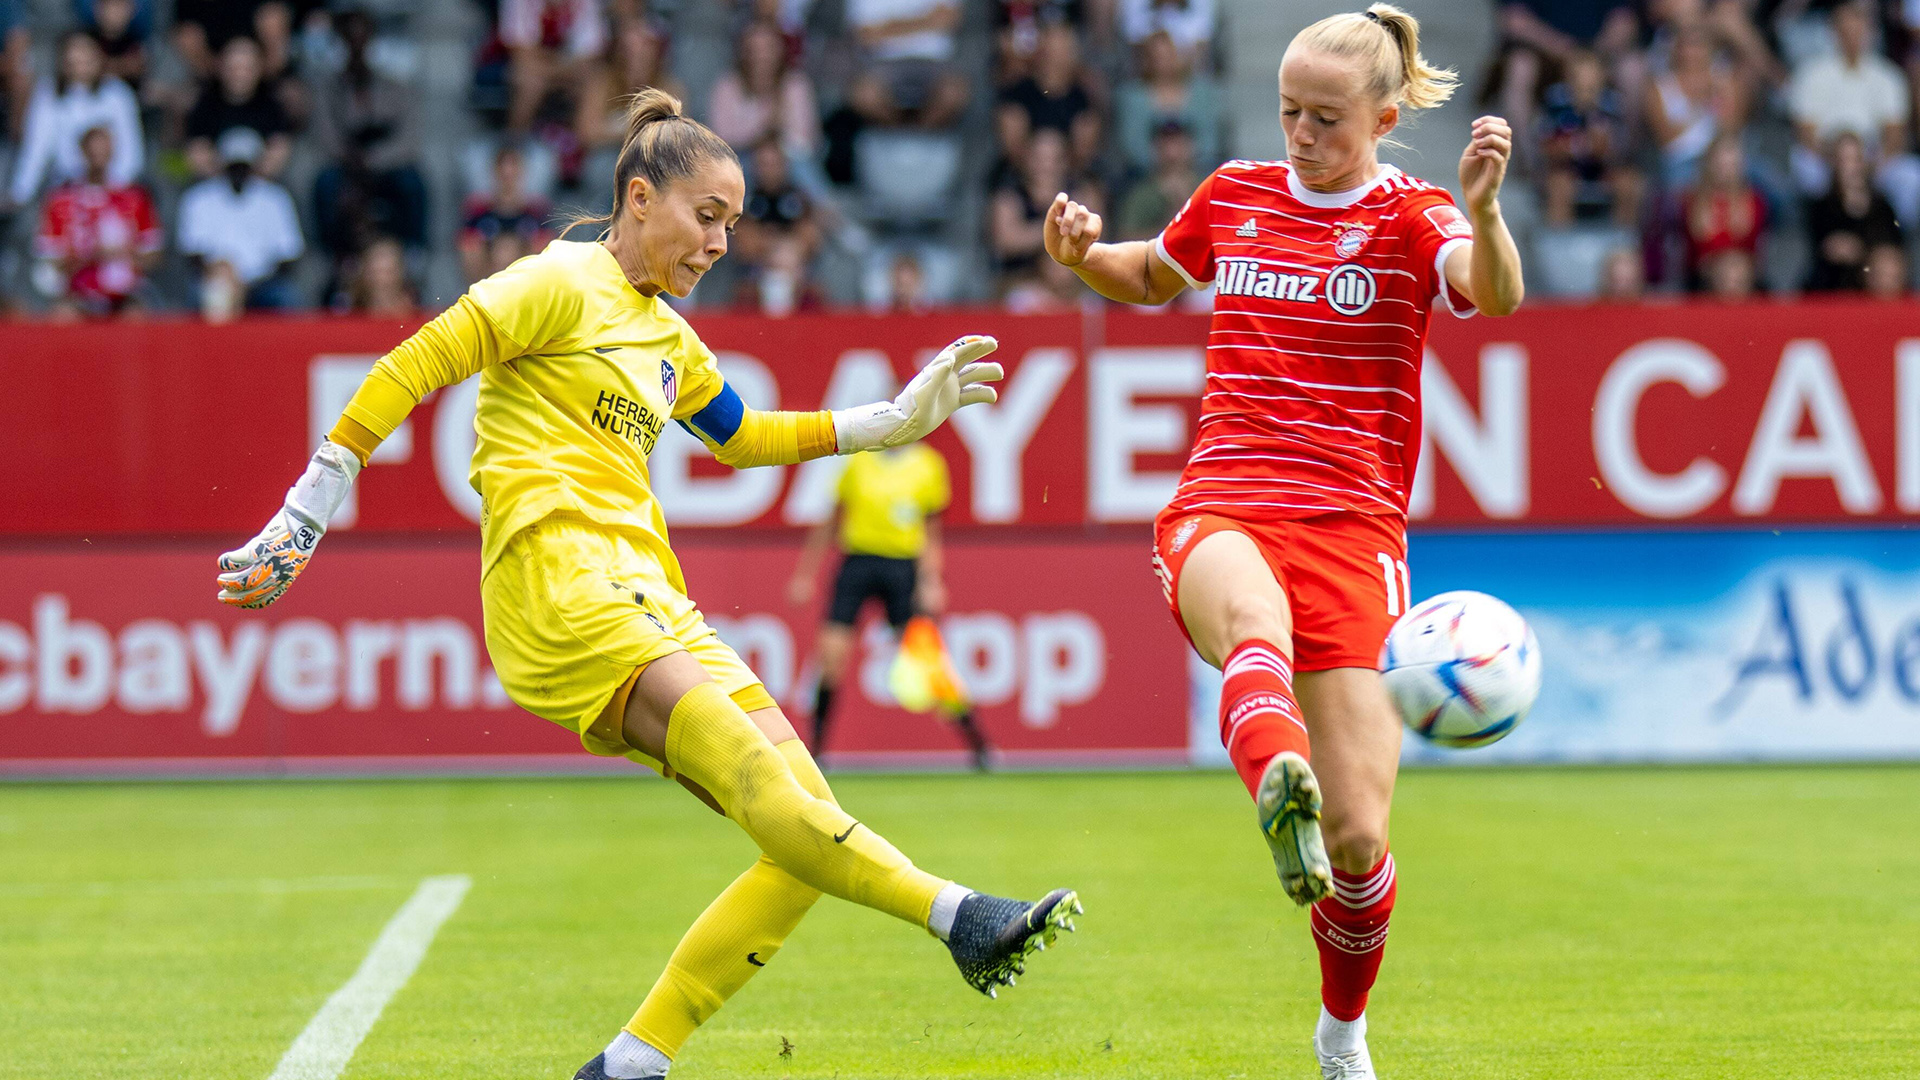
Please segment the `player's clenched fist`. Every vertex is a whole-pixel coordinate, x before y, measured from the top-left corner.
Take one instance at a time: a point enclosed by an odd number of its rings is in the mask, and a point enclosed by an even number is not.
[[[1092,246],[1100,237],[1103,224],[1100,215],[1072,199],[1064,192],[1057,195],[1047,212],[1043,226],[1043,243],[1048,255],[1063,266],[1076,266],[1083,262]]]
[[[353,451],[326,441],[314,454],[304,474],[288,492],[282,507],[253,539],[219,557],[218,598],[222,603],[245,608],[264,607],[282,596],[307,565],[333,514],[344,500],[361,465]]]
[[[1512,151],[1512,129],[1504,118],[1488,115],[1474,120],[1469,144],[1463,152],[1459,167],[1459,174],[1464,200],[1470,209],[1480,210],[1491,206],[1497,198]]]

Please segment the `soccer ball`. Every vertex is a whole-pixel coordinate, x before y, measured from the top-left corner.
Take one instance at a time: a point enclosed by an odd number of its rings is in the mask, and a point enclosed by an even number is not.
[[[1417,605],[1398,619],[1387,636],[1380,662],[1383,683],[1406,725],[1421,737],[1445,747],[1468,748],[1488,745],[1506,736],[1524,719],[1537,697],[1542,680],[1539,644],[1525,620],[1511,606],[1487,594],[1465,590],[1441,593]]]

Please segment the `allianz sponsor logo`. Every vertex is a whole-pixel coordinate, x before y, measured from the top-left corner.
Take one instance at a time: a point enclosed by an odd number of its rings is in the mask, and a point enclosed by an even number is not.
[[[1215,285],[1216,294],[1226,296],[1242,296],[1316,304],[1323,299],[1338,315],[1357,316],[1370,309],[1379,294],[1374,273],[1357,263],[1343,263],[1324,275],[1316,273],[1293,273],[1264,269],[1261,261],[1246,259],[1223,259]]]

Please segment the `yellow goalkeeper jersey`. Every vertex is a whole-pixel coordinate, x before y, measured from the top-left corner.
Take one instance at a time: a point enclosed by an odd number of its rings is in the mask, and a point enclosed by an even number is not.
[[[664,515],[650,487],[647,460],[668,421],[684,421],[729,463],[754,464],[794,461],[833,451],[829,414],[757,414],[745,409],[721,378],[714,356],[680,315],[656,297],[646,297],[631,287],[614,256],[600,243],[559,241],[476,284],[457,303],[377,364],[343,416],[383,440],[428,392],[478,373],[477,442],[469,479],[482,498],[483,575],[518,531],[558,511],[631,533],[660,560],[678,589],[686,586],[668,544]],[[371,451],[345,422],[333,437],[365,456]]]
[[[839,481],[838,494],[841,505],[840,544],[844,552],[900,559],[918,558],[926,548],[926,518],[945,509],[950,500],[950,479],[942,455],[923,443],[915,443],[892,450],[856,454],[849,459]]]

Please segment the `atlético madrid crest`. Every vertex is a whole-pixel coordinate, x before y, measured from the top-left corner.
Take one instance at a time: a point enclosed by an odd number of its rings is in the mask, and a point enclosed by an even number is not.
[[[1342,230],[1334,244],[1335,254],[1342,259],[1349,259],[1355,256],[1369,238],[1369,233],[1364,227],[1350,226]]]
[[[670,407],[674,404],[677,398],[677,374],[670,361],[662,360],[661,367],[662,389],[666,404]]]

